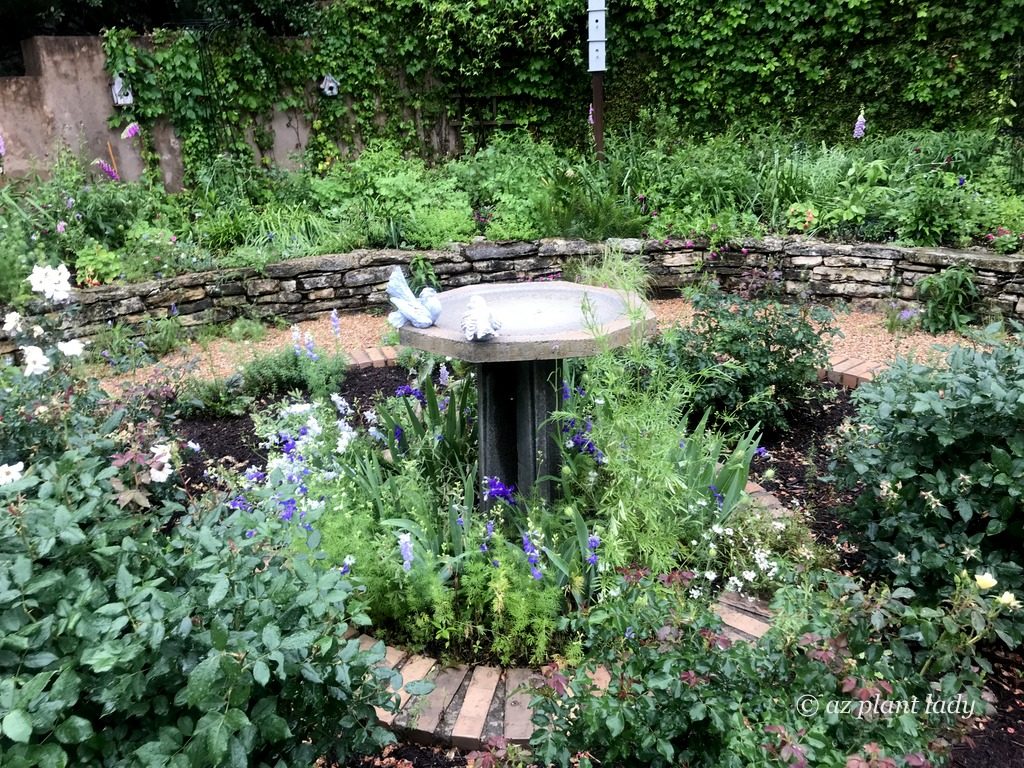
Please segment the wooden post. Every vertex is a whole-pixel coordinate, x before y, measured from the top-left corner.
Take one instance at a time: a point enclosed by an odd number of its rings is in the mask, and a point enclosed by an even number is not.
[[[604,140],[604,123],[603,72],[593,72],[592,77],[592,96],[593,118],[593,128],[596,156],[599,161],[605,161]]]

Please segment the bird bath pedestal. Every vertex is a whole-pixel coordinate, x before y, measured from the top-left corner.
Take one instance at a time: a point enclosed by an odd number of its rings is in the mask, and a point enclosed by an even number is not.
[[[401,343],[421,350],[477,364],[479,461],[479,477],[498,477],[502,482],[528,493],[541,477],[558,474],[560,449],[550,414],[559,408],[560,384],[557,367],[560,359],[591,356],[603,350],[625,345],[635,333],[654,334],[657,319],[640,297],[605,288],[555,281],[538,283],[473,285],[439,293],[442,310],[435,324],[429,328],[401,327],[399,335]],[[472,296],[482,296],[501,327],[498,335],[483,341],[466,341],[460,322]],[[544,482],[536,489],[542,497],[550,499],[551,482]]]

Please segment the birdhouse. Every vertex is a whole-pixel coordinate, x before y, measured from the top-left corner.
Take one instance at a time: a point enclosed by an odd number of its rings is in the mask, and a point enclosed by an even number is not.
[[[328,74],[323,77],[323,78],[319,86],[324,95],[330,97],[334,97],[338,95],[339,89],[339,83],[332,75]]]
[[[111,88],[114,106],[128,106],[134,103],[133,95],[131,90],[124,79],[123,73],[117,73],[114,78]]]

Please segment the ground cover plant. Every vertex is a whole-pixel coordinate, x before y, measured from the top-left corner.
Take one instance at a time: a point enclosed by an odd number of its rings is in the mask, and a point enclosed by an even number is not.
[[[401,686],[401,680],[374,668],[383,657],[383,643],[365,652],[343,636],[347,629],[368,622],[355,584],[340,571],[321,567],[315,537],[278,516],[255,522],[247,511],[217,495],[189,499],[177,478],[182,446],[171,430],[173,388],[164,380],[144,387],[139,396],[115,399],[79,374],[84,345],[22,327],[18,315],[7,315],[22,349],[18,364],[6,359],[0,369],[0,494],[6,511],[0,520],[0,669],[0,761],[6,766],[77,765],[308,765],[321,756],[340,761],[378,748],[393,737],[378,725],[373,707],[395,707],[388,685]],[[32,276],[35,289],[54,299],[67,295],[68,271],[37,268]]]

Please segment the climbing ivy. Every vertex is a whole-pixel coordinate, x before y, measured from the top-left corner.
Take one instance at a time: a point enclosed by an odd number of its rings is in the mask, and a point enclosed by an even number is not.
[[[170,120],[182,138],[186,168],[192,170],[218,152],[247,152],[250,141],[264,151],[272,138],[267,128],[274,110],[293,110],[310,121],[307,163],[323,171],[347,149],[357,149],[373,138],[388,138],[410,151],[426,151],[436,126],[447,119],[463,126],[525,124],[537,133],[571,145],[585,141],[589,82],[584,54],[586,4],[579,0],[342,0],[317,4],[295,3],[289,16],[280,0],[258,2],[259,18],[240,12],[213,30],[158,30],[143,41],[124,29],[107,32],[106,47],[111,72],[125,72],[137,100],[133,111],[120,119]],[[1014,122],[1023,80],[1024,0],[938,0],[926,3],[865,0],[728,0],[710,5],[700,0],[619,0],[609,3],[607,118],[612,129],[634,121],[644,108],[658,108],[696,134],[721,132],[725,127],[778,123],[818,138],[848,132],[863,105],[871,130],[884,132],[907,127],[949,128]],[[329,73],[341,83],[338,97],[327,97],[315,86]],[[299,28],[301,37],[272,36],[271,31]],[[216,12],[228,13],[229,0],[211,0]]]

